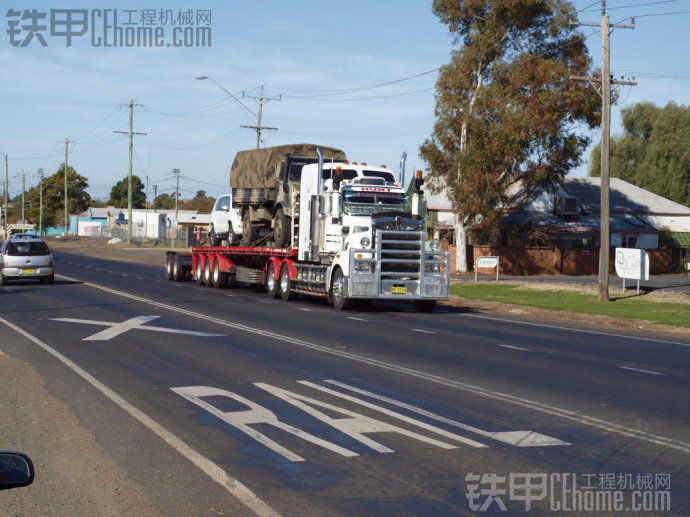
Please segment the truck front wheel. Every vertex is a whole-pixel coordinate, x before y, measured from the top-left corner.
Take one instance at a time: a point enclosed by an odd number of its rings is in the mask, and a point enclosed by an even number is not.
[[[350,308],[352,301],[347,297],[345,279],[341,269],[337,269],[334,275],[331,290],[331,298],[334,308],[338,310],[346,310]]]

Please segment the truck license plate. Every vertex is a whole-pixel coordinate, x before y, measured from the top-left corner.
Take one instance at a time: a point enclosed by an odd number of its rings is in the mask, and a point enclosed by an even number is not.
[[[393,294],[407,294],[408,290],[406,286],[393,286],[391,290],[392,295]]]
[[[35,270],[33,269],[23,269],[22,272],[22,274],[35,274]]]

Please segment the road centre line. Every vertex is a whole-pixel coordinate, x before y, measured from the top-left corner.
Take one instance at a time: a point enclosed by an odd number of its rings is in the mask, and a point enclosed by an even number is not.
[[[690,454],[690,443],[685,442],[614,423],[578,412],[565,409],[455,380],[356,354],[339,349],[335,349],[242,324],[221,319],[110,288],[59,274],[60,278],[70,281],[79,282],[84,285],[143,303],[246,332],[307,348],[383,369],[404,374],[438,384],[509,403],[606,431],[611,432],[685,452]]]
[[[648,370],[634,368],[630,367],[620,366],[619,369],[629,370],[630,371],[641,372],[650,374],[654,375],[658,375],[662,376],[665,375],[664,373],[656,372]]]
[[[470,314],[460,313],[459,316],[505,322],[515,324],[548,328],[577,332],[614,337],[618,337],[651,342],[678,345],[688,347],[690,347],[690,343],[677,342],[634,336],[596,331],[552,325],[521,321],[504,318],[500,318],[475,314]]]
[[[127,401],[92,375],[52,347],[14,324],[0,317],[0,322],[12,329],[37,345],[53,356],[90,384],[114,403],[138,421],[191,462],[256,514],[262,516],[278,516],[278,514],[247,487],[237,479],[232,477],[217,465],[199,453],[163,426]]]
[[[412,328],[410,330],[421,333],[435,334],[436,332],[426,330],[422,329]]]
[[[365,319],[356,317],[348,316],[347,319],[349,319],[357,321],[368,321]]]
[[[531,351],[530,349],[517,346],[501,344],[502,345],[497,345],[504,348],[514,349],[516,350],[527,351]]]

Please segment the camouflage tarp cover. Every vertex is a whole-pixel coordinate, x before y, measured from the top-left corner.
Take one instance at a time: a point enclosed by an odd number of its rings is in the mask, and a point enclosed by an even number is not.
[[[321,148],[325,160],[346,161],[346,156],[343,151],[333,148],[304,143],[278,146],[242,151],[237,153],[230,172],[230,186],[234,189],[275,188],[275,169],[278,162],[287,154],[297,157],[317,158],[316,149]]]

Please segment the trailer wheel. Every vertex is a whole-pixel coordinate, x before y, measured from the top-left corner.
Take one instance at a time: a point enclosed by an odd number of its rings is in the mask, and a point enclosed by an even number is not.
[[[195,271],[195,279],[197,284],[200,285],[204,285],[203,272],[203,264],[201,259],[200,256],[197,260]]]
[[[345,282],[344,276],[341,269],[337,269],[334,275],[331,290],[331,295],[330,297],[333,303],[334,308],[338,310],[348,310],[351,306],[352,300],[347,297]]]
[[[433,312],[436,305],[436,300],[415,300],[414,303],[416,311],[422,313],[429,313]]]
[[[174,256],[167,255],[169,256],[166,258],[165,269],[165,277],[169,280],[173,280],[174,275],[173,272],[173,263],[175,260]]]
[[[209,257],[205,262],[203,270],[203,282],[206,286],[211,287],[212,285],[212,279],[211,274],[212,276],[211,265],[210,267],[211,261]]]
[[[275,267],[275,263],[271,262],[269,266],[265,283],[267,293],[269,297],[274,299],[280,297],[279,280],[275,279],[276,274]]]
[[[172,261],[172,266],[171,264],[172,272],[172,280],[177,282],[185,280],[186,274],[180,262],[179,257],[175,256]]]
[[[288,242],[290,234],[290,220],[284,213],[283,208],[278,208],[274,217],[273,231],[275,247],[283,248]]]
[[[256,240],[256,231],[251,220],[250,215],[250,211],[246,210],[243,215],[242,220],[242,245],[249,246],[252,242]]]
[[[218,259],[214,264],[213,270],[211,276],[211,283],[215,289],[220,289],[225,288],[227,284],[227,274],[221,272]]]
[[[291,288],[290,276],[288,267],[285,265],[281,268],[280,279],[280,295],[283,301],[287,301],[295,299],[296,295]]]

